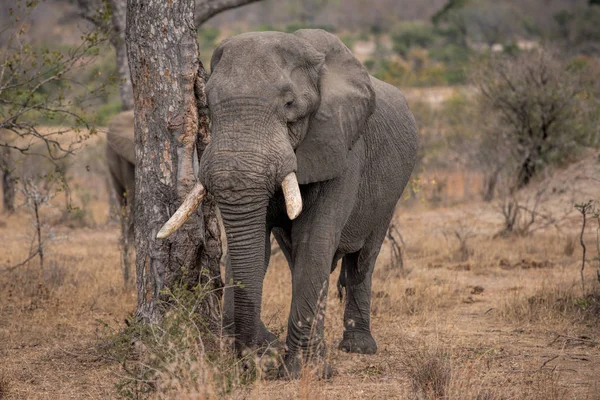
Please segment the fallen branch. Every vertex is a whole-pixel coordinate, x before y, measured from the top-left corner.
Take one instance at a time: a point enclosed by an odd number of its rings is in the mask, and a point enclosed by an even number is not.
[[[553,357],[552,357],[544,362],[540,367],[539,369],[542,370],[547,364],[556,359],[561,355],[557,355]]]
[[[568,341],[578,341],[591,344],[593,345],[597,345],[599,343],[592,339],[591,339],[566,335],[551,331],[551,333],[556,335],[556,338],[551,342],[547,345],[549,346],[555,343],[558,339],[562,338]]]

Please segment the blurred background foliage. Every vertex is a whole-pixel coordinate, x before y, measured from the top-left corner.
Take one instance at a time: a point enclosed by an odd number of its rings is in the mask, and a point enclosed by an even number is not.
[[[549,42],[559,47],[569,56],[583,55],[591,57],[585,62],[595,62],[600,53],[600,7],[595,0],[508,0],[500,2],[489,0],[266,0],[217,15],[197,30],[202,60],[208,68],[213,49],[224,38],[240,32],[255,30],[277,30],[291,32],[304,27],[325,29],[338,35],[357,55],[373,75],[399,87],[424,87],[468,84],[468,78],[474,61],[499,53],[513,56],[522,51],[529,51]],[[46,0],[38,5],[34,11],[29,35],[38,44],[52,50],[64,50],[77,45],[79,36],[89,23],[80,17],[75,0]],[[103,56],[86,76],[78,77],[84,84],[115,73],[114,54],[108,45],[99,49]],[[108,97],[98,98],[99,107],[96,111],[96,122],[103,123],[120,108],[110,102],[118,101],[118,94],[114,91]],[[0,0],[0,23],[4,26],[13,0]]]
[[[321,28],[337,34],[374,76],[402,89],[416,117],[421,132],[421,151],[420,166],[416,174],[448,168],[474,168],[483,173],[485,182],[498,174],[499,161],[490,155],[513,158],[513,168],[502,169],[504,174],[516,174],[526,152],[514,132],[507,133],[501,116],[505,110],[482,96],[482,76],[494,81],[502,73],[518,73],[517,65],[535,57],[527,54],[553,54],[547,60],[553,75],[550,86],[541,87],[518,76],[512,77],[532,95],[525,97],[523,92],[504,93],[518,107],[542,101],[552,105],[552,99],[561,94],[571,96],[565,109],[578,111],[560,115],[560,133],[552,132],[553,142],[542,145],[549,148],[534,169],[541,172],[544,165],[564,163],[576,156],[582,148],[600,146],[599,76],[600,66],[600,3],[595,0],[375,0],[265,0],[220,14],[197,29],[202,62],[208,70],[213,49],[225,38],[245,31],[272,30],[291,32],[301,28]],[[38,4],[32,12],[28,35],[33,45],[53,51],[67,52],[79,44],[82,32],[91,26],[81,17],[75,0],[46,0]],[[98,45],[96,60],[87,68],[78,69],[67,95],[75,99],[99,81],[116,75],[115,54],[110,44]],[[116,81],[111,89],[91,100],[94,104],[90,118],[93,123],[104,125],[121,109]],[[15,0],[0,0],[0,25],[6,25],[8,10]],[[520,146],[520,150],[501,152],[509,137]],[[525,115],[539,121],[541,111],[532,109]],[[66,92],[66,88],[46,87],[39,90]],[[51,117],[38,122],[53,124]],[[495,90],[502,91],[506,87],[494,86]],[[569,82],[568,91],[561,82]],[[0,34],[0,47],[5,45]]]

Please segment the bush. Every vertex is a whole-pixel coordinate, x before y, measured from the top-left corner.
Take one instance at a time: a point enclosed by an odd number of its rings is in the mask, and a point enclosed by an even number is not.
[[[393,47],[394,51],[401,56],[406,57],[410,49],[415,47],[426,48],[430,47],[436,40],[437,36],[433,27],[427,24],[415,22],[403,22],[398,25],[392,35]]]
[[[130,322],[124,330],[116,332],[106,323],[102,323],[105,331],[105,343],[100,346],[106,358],[119,362],[124,372],[124,376],[116,386],[119,396],[129,398],[144,398],[156,395],[160,398],[220,398],[232,392],[235,388],[252,382],[258,378],[262,372],[273,365],[273,357],[266,353],[261,358],[252,352],[241,359],[237,358],[223,338],[213,332],[199,310],[206,297],[212,295],[208,289],[199,285],[190,290],[182,283],[165,293],[165,306],[166,312],[158,323]]]
[[[581,147],[598,144],[600,104],[593,74],[589,72],[587,65],[582,66],[565,59],[562,55],[552,49],[543,48],[535,51],[521,53],[515,56],[501,55],[492,55],[477,67],[471,79],[478,90],[478,103],[481,107],[480,114],[488,116],[483,127],[483,145],[489,149],[497,166],[505,163],[514,176],[511,188],[522,188],[547,165],[561,163],[573,157]]]

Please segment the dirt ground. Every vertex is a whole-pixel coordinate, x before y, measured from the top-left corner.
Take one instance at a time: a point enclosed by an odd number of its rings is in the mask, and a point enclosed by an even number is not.
[[[335,376],[327,382],[308,375],[297,381],[258,381],[235,390],[229,397],[258,399],[319,398],[381,399],[428,398],[419,391],[419,371],[436,374],[435,360],[441,359],[450,373],[445,398],[464,399],[600,399],[600,314],[589,316],[590,300],[582,296],[579,275],[582,254],[579,245],[580,218],[572,203],[600,197],[600,185],[592,177],[600,176],[600,163],[596,154],[567,169],[558,172],[537,186],[546,188],[539,211],[557,221],[538,220],[529,236],[494,237],[503,227],[499,204],[467,199],[456,206],[433,208],[424,201],[401,202],[394,222],[403,238],[404,268],[392,264],[391,240],[385,241],[373,280],[372,331],[380,349],[372,356],[341,353],[335,348],[342,335],[343,308],[335,294],[338,270],[332,274],[327,302],[326,339]],[[85,215],[75,220],[62,216],[60,193],[42,213],[45,234],[54,237],[47,245],[43,271],[36,260],[10,271],[6,269],[28,257],[33,230],[31,212],[24,206],[11,216],[0,218],[0,399],[51,398],[117,398],[115,386],[124,373],[118,363],[107,360],[99,350],[103,322],[120,327],[135,308],[136,292],[123,288],[118,253],[119,223],[108,220],[108,195],[101,164],[87,158],[74,165],[74,195],[85,208]],[[291,294],[290,275],[282,254],[275,254],[265,280],[263,318],[273,331],[284,337]],[[586,269],[587,293],[600,293],[593,262]],[[585,237],[590,253],[595,251],[595,226],[590,225]],[[533,199],[535,190],[522,193],[524,202]]]

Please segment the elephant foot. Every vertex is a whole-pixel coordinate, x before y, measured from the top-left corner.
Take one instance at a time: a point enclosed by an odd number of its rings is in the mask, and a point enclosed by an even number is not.
[[[323,357],[319,357],[306,361],[298,354],[287,354],[284,358],[283,362],[279,369],[278,377],[284,379],[299,379],[303,373],[315,373],[320,379],[330,379],[333,375],[333,369]]]
[[[343,338],[339,344],[338,349],[348,353],[371,354],[375,354],[377,351],[377,346],[376,342],[370,333],[371,332],[367,332],[345,331]]]
[[[258,345],[262,347],[273,348],[283,348],[283,346],[276,335],[267,329],[263,322],[261,321],[259,328],[257,337],[257,341]]]
[[[258,330],[257,334],[256,345],[251,347],[254,349],[274,349],[283,349],[284,347],[282,343],[275,334],[268,330],[261,320]],[[223,330],[223,338],[231,341],[232,344],[236,344],[238,348],[243,349],[246,353],[250,351],[245,344],[241,343],[235,343],[235,330],[232,323]]]

